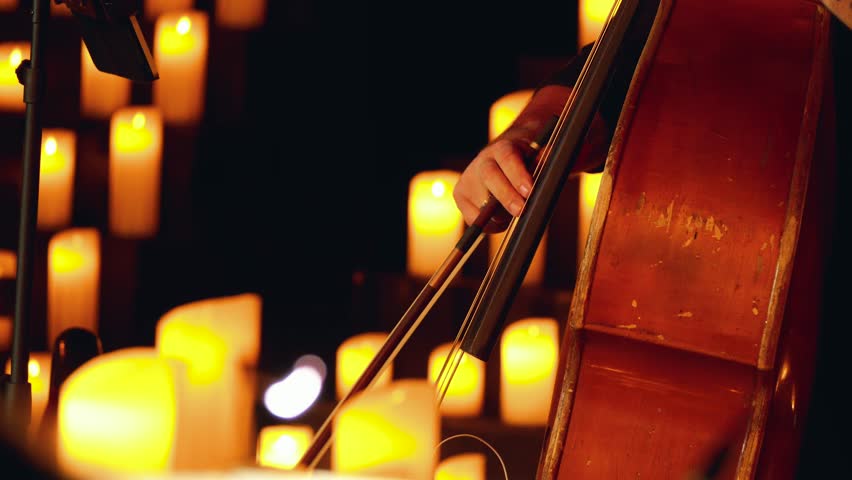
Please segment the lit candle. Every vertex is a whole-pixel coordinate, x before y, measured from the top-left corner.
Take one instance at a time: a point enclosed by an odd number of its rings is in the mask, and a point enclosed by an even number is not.
[[[171,12],[160,15],[156,20],[154,38],[155,49],[154,56],[161,77],[153,83],[153,94],[154,104],[160,107],[166,124],[195,124],[203,113],[205,97],[208,44],[208,16],[206,12],[198,10],[185,10],[178,12]]]
[[[76,156],[76,134],[73,130],[45,128],[43,130],[40,163],[40,170],[37,223],[39,229],[46,230],[56,230],[67,227],[71,222],[71,218],[73,202],[73,190]]]
[[[30,42],[5,42],[0,44],[0,110],[6,111],[21,112],[25,111],[25,104],[23,98],[23,85],[19,82],[15,71],[22,61],[28,57],[30,49]]]
[[[38,428],[44,413],[48,399],[49,393],[51,369],[51,356],[50,352],[30,352],[28,366],[28,380],[30,384],[32,398],[31,407],[31,421],[29,425],[28,431],[31,436],[38,432]],[[11,375],[11,359],[7,359],[5,366],[5,372]]]
[[[485,365],[481,360],[463,353],[440,406],[441,413],[448,416],[464,417],[469,416],[477,416],[481,413],[484,399]],[[444,343],[433,349],[429,356],[428,369],[428,379],[436,384],[452,345],[451,343]],[[453,363],[449,363],[446,368],[451,369]],[[449,371],[444,371],[444,377],[448,375]],[[458,356],[453,359],[458,361]]]
[[[387,339],[387,334],[382,332],[365,332],[351,337],[344,341],[338,348],[336,352],[336,393],[338,399],[342,399],[349,391],[362,374]],[[375,379],[375,386],[388,384],[393,377],[393,366],[391,362],[379,377]]]
[[[53,235],[48,244],[48,277],[47,281],[48,299],[47,313],[48,319],[47,331],[48,335],[48,347],[52,348],[56,337],[65,330],[72,327],[84,328],[96,334],[98,329],[100,272],[100,235],[97,229],[88,227],[63,230]]]
[[[119,108],[129,104],[131,91],[131,81],[123,77],[103,72],[97,69],[84,42],[81,42],[81,92],[80,101],[81,113],[85,116],[93,118],[108,118]]]
[[[100,478],[107,474],[128,473],[138,474],[167,472],[174,466],[174,447],[180,432],[180,415],[184,412],[179,400],[182,385],[185,381],[185,371],[179,363],[161,357],[151,347],[134,347],[114,351],[97,356],[82,365],[69,376],[60,388],[57,421],[58,439],[57,458],[62,472],[81,478]]]
[[[64,17],[68,17],[72,15],[70,8],[66,5],[61,4],[53,2],[50,2],[50,12],[51,16]]]
[[[600,184],[602,173],[588,173],[584,172],[580,174],[579,193],[578,230],[577,249],[577,262],[578,268],[583,258],[592,216]]]
[[[184,421],[175,454],[182,465],[200,469],[232,468],[251,459],[254,436],[255,374],[259,357],[261,306],[261,298],[255,294],[247,293],[233,296],[206,299],[179,306],[166,313],[157,323],[155,345],[162,356],[183,361],[188,367],[187,374],[188,382],[184,402],[188,407],[187,417]]]
[[[0,249],[0,287],[5,290],[0,292],[0,352],[5,352],[9,349],[11,344],[13,319],[10,315],[13,309],[12,303],[14,295],[14,280],[16,276],[17,259],[15,251]],[[12,293],[7,297],[5,289]],[[9,303],[6,304],[7,299]]]
[[[242,0],[238,2],[231,0],[216,0],[214,16],[215,21],[218,25],[229,28],[238,29],[253,29],[262,26],[265,19],[266,9],[266,0]]]
[[[447,458],[440,463],[436,471],[435,480],[485,480],[486,468],[486,460],[484,454],[478,453],[465,453],[452,456]]]
[[[159,108],[151,106],[133,106],[119,109],[112,115],[110,129],[109,182],[109,208],[110,230],[119,236],[132,237],[151,237],[158,231],[159,223],[163,125]]]
[[[507,327],[501,338],[501,361],[500,410],[501,418],[506,424],[523,425],[543,425],[547,423],[554,384],[558,357],[558,326],[553,318],[528,318],[514,322]]]
[[[598,37],[614,3],[615,0],[580,0],[578,4],[579,25],[578,26],[578,39],[580,47],[584,46],[595,41]]]
[[[143,7],[145,18],[149,20],[155,20],[162,14],[167,12],[180,11],[192,8],[195,0],[145,0]]]
[[[271,425],[262,428],[258,437],[256,457],[257,464],[261,466],[289,470],[296,466],[311,443],[314,433],[313,428],[308,425]]]
[[[453,199],[453,189],[460,176],[458,172],[447,170],[420,172],[411,179],[409,188],[407,270],[410,275],[421,277],[430,277],[438,268],[452,251],[462,234],[464,225],[463,218]]]
[[[17,254],[13,251],[5,249],[0,249],[0,279],[14,278],[16,277],[17,263]]]
[[[417,379],[407,379],[396,381],[382,387],[361,391],[340,407],[339,414],[334,417],[331,465],[334,472],[382,476],[415,480],[433,480],[436,464],[436,449],[440,432],[440,419],[434,387],[429,381]]]

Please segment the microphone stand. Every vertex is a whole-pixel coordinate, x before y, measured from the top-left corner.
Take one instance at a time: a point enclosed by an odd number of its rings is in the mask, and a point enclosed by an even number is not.
[[[44,23],[49,19],[49,0],[33,0],[32,11],[32,36],[30,58],[21,62],[16,71],[19,81],[24,87],[23,100],[26,104],[18,246],[15,303],[15,311],[11,352],[11,374],[5,377],[2,386],[4,427],[10,430],[12,435],[24,436],[31,420],[32,394],[28,376],[29,350],[28,340],[33,261],[32,242],[35,232],[37,218],[42,128],[41,124],[42,110],[41,106],[44,89],[45,73],[41,64]]]

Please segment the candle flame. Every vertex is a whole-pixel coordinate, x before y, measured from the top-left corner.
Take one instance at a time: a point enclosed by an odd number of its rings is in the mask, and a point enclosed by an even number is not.
[[[54,155],[57,150],[57,142],[54,136],[48,136],[45,142],[44,151],[46,155]]]
[[[55,272],[60,273],[67,273],[75,271],[81,268],[85,264],[85,259],[82,253],[72,248],[66,246],[58,245],[54,249],[51,263]]]
[[[41,368],[38,361],[34,359],[31,359],[28,364],[28,375],[30,380],[39,376]]]
[[[11,52],[8,59],[10,65],[15,68],[22,62],[23,56],[21,50],[18,48],[14,48]]]
[[[191,26],[191,22],[188,16],[182,16],[177,23],[176,30],[179,34],[183,35],[187,34],[190,30]]]
[[[132,118],[131,124],[134,129],[141,129],[145,127],[146,119],[144,113],[140,112],[136,112]]]
[[[433,182],[431,189],[432,195],[437,198],[443,197],[447,190],[447,187],[444,181],[440,180],[437,180]]]

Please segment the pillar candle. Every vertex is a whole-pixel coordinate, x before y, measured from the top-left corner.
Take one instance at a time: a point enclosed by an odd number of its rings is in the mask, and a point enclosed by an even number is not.
[[[266,13],[267,0],[243,0],[239,1],[227,0],[216,0],[214,18],[217,25],[229,28],[245,30],[258,28],[263,25]]]
[[[259,466],[289,470],[296,466],[309,446],[314,436],[313,428],[309,425],[292,424],[294,425],[272,425],[263,427],[260,431],[257,444],[256,461]]]
[[[80,102],[81,114],[87,117],[103,119],[108,118],[118,109],[125,106],[129,103],[131,95],[131,81],[123,77],[103,72],[97,69],[85,44],[81,40],[81,83]]]
[[[14,278],[16,277],[17,263],[17,255],[15,251],[4,249],[0,249],[0,279]]]
[[[154,104],[160,107],[166,124],[187,125],[197,123],[202,115],[205,102],[208,43],[208,16],[206,12],[198,10],[185,10],[161,14],[156,20],[154,38],[154,57],[161,77],[153,83],[153,94]]]
[[[338,348],[336,352],[336,392],[338,400],[343,398],[349,391],[375,356],[386,340],[388,334],[381,332],[365,332],[351,337],[344,341]],[[391,362],[373,384],[377,386],[389,383],[393,375],[393,365]]]
[[[578,32],[578,42],[580,47],[593,42],[597,39],[608,16],[615,0],[580,0],[578,3],[578,15],[579,19]]]
[[[452,193],[454,187],[460,176],[459,172],[448,170],[435,170],[418,173],[411,179],[409,189],[408,212],[407,270],[410,275],[420,277],[430,277],[438,268],[452,251],[462,234],[464,225],[463,218],[455,203]]]
[[[464,417],[477,416],[481,414],[484,400],[485,382],[485,366],[483,361],[463,353],[440,406],[440,412],[447,416]],[[438,378],[451,348],[452,343],[445,343],[434,348],[430,354],[428,362],[428,378],[437,385]],[[452,363],[447,365],[447,369],[452,368]],[[450,371],[446,371],[443,375],[447,376]],[[458,356],[453,359],[458,361]]]
[[[195,0],[144,0],[143,11],[144,9],[144,15],[147,20],[155,20],[162,14],[168,12],[186,10],[192,8]]]
[[[88,227],[80,227],[63,230],[53,235],[48,244],[48,277],[47,281],[48,297],[47,315],[48,319],[47,331],[48,337],[48,345],[52,347],[57,336],[66,329],[72,327],[81,327],[97,334],[98,330],[100,271],[101,254],[100,249],[100,235],[97,229]]]
[[[38,228],[42,230],[56,230],[67,227],[71,222],[73,203],[73,192],[76,157],[76,134],[73,130],[67,129],[44,128],[42,136],[37,222]]]
[[[185,378],[185,369],[180,363],[161,357],[152,347],[134,347],[117,350],[97,356],[82,365],[69,376],[60,388],[57,423],[58,444],[57,455],[59,466],[63,472],[79,478],[99,478],[121,474],[149,474],[166,472],[174,468],[174,449],[180,426],[180,414],[184,411],[179,401]]]
[[[11,346],[13,320],[15,283],[17,263],[16,252],[4,249],[0,249],[0,352],[6,352]]]
[[[118,236],[131,237],[150,237],[155,235],[159,227],[160,196],[163,130],[162,118],[158,108],[151,106],[135,106],[118,109],[112,116],[110,127],[109,180],[109,208],[110,230]]]
[[[28,372],[28,380],[30,384],[31,392],[31,419],[28,431],[29,435],[33,436],[37,432],[47,404],[49,393],[51,369],[51,352],[37,351],[29,353]],[[5,366],[5,374],[11,374],[11,359],[7,359]]]
[[[600,184],[602,173],[588,173],[584,172],[580,174],[579,195],[579,207],[578,216],[577,261],[578,269],[583,258],[592,216]]]
[[[55,0],[50,2],[50,12],[51,16],[60,17],[70,17],[72,14],[70,9],[67,5],[61,4],[56,3]]]
[[[543,425],[547,423],[554,384],[558,358],[558,326],[554,318],[533,317],[519,320],[509,325],[501,336],[500,416],[505,423],[515,425]]]
[[[30,51],[30,42],[4,42],[0,44],[0,111],[24,112],[25,108],[25,104],[23,100],[23,85],[19,83],[15,70],[23,60],[29,57]]]
[[[439,464],[436,471],[435,480],[486,480],[486,459],[484,454],[480,453],[464,453],[452,456],[445,459]]]
[[[392,382],[385,386],[365,390],[356,394],[341,406],[333,421],[334,436],[331,447],[331,465],[334,472],[381,476],[414,480],[433,480],[436,464],[436,449],[440,432],[440,420],[434,386],[425,379],[406,379]]]

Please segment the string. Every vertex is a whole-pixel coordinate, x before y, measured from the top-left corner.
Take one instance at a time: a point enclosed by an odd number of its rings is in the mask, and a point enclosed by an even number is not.
[[[435,448],[435,454],[438,455],[438,450],[442,445],[450,440],[462,437],[468,437],[472,438],[481,442],[493,452],[500,464],[503,471],[504,477],[505,480],[509,479],[506,466],[503,459],[499,453],[495,448],[482,438],[472,434],[461,433],[463,434],[457,434],[446,438],[440,442],[438,444]]]

